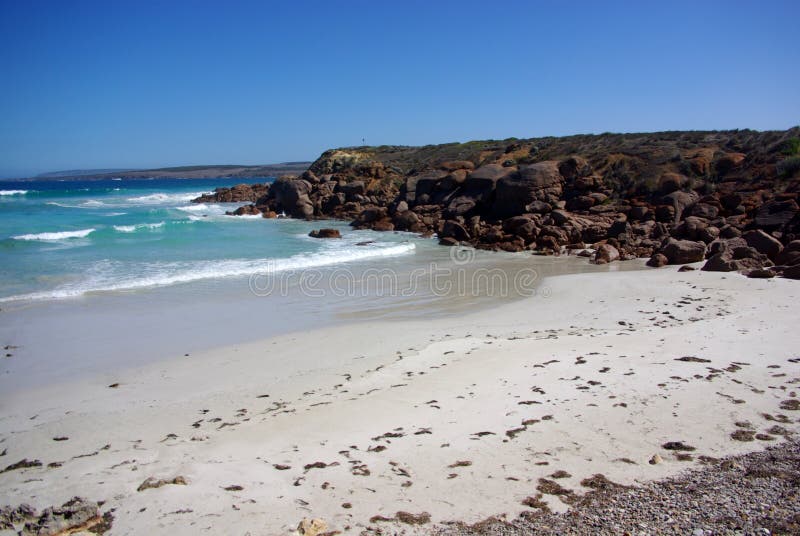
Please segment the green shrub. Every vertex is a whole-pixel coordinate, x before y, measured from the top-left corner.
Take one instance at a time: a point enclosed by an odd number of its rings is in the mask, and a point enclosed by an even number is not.
[[[778,163],[776,166],[777,171],[780,176],[787,177],[791,177],[795,175],[800,169],[800,157],[790,157]]]
[[[800,138],[793,137],[787,140],[782,144],[783,146],[781,150],[782,154],[790,156],[800,154]]]

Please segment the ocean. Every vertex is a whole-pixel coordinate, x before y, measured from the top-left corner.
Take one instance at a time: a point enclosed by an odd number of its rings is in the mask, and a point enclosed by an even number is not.
[[[373,258],[413,254],[416,246],[413,236],[388,233],[348,232],[343,240],[321,240],[308,237],[308,231],[320,225],[293,220],[224,215],[241,204],[193,204],[191,200],[217,187],[241,183],[242,179],[171,179],[129,180],[109,179],[93,181],[0,182],[0,302],[78,298],[93,293],[136,290],[227,278],[244,278],[255,274],[318,267]],[[375,240],[366,247],[354,244]]]
[[[338,324],[381,320],[389,330],[394,320],[424,321],[438,315],[456,315],[483,310],[516,299],[558,299],[549,295],[545,276],[569,273],[641,268],[636,262],[596,266],[574,256],[544,257],[524,253],[496,253],[438,246],[436,239],[408,233],[355,230],[344,221],[307,221],[224,215],[240,204],[196,204],[189,201],[214,188],[242,183],[242,179],[110,180],[92,181],[0,181],[0,349],[0,389],[8,392],[95,376],[111,380],[117,371],[178,358],[215,347],[226,347]],[[342,239],[314,239],[308,233],[323,226],[339,229]],[[320,341],[320,359],[324,359],[324,341]]]

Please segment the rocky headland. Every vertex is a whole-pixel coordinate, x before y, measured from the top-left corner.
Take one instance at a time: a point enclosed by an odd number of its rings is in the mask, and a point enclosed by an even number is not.
[[[800,277],[800,126],[784,131],[667,132],[639,134],[609,134],[481,141],[417,147],[393,146],[343,148],[326,151],[301,176],[283,176],[271,184],[221,188],[195,202],[248,202],[230,214],[275,216],[282,213],[294,218],[350,220],[355,228],[437,235],[442,245],[468,245],[481,249],[516,252],[528,250],[541,254],[578,254],[600,263],[648,257],[650,266],[693,263],[707,259],[703,270],[744,272],[753,277]]]

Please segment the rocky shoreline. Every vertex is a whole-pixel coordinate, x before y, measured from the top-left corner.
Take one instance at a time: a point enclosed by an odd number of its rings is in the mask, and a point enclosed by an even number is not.
[[[542,255],[579,254],[599,264],[645,257],[653,267],[708,260],[702,269],[714,271],[741,271],[753,277],[800,277],[800,126],[786,131],[667,132],[647,134],[611,134],[478,142],[419,147],[357,147],[326,151],[300,176],[284,176],[271,184],[234,186],[197,198],[194,202],[246,202],[231,215],[287,216],[308,219],[347,219],[358,229],[409,231],[437,237],[442,245],[467,245],[481,249],[518,252],[528,250]]]

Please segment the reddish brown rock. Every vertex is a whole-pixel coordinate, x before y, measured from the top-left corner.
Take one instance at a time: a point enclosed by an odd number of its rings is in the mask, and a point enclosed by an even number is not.
[[[309,234],[310,237],[317,238],[341,238],[341,234],[339,230],[335,229],[327,228],[323,228],[319,230],[312,230]]]

